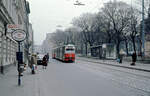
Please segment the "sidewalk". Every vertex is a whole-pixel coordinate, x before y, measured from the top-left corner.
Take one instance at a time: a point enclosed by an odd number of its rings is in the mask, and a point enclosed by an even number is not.
[[[90,62],[102,64],[113,66],[126,68],[131,69],[143,71],[150,72],[150,64],[138,63],[137,62],[135,66],[133,66],[130,65],[131,63],[132,62],[122,61],[122,63],[119,63],[115,60],[101,60],[96,58],[90,57],[84,57],[80,56],[80,58],[78,58],[89,62]]]
[[[24,73],[24,75],[25,76],[21,77],[21,86],[18,86],[18,77],[17,66],[10,66],[7,70],[4,75],[0,74],[0,96],[39,96],[35,94],[39,93],[38,92],[38,86],[39,86],[38,82],[39,84],[38,79],[39,81],[38,77],[38,73],[34,75],[32,75],[30,71],[32,71],[28,68]]]

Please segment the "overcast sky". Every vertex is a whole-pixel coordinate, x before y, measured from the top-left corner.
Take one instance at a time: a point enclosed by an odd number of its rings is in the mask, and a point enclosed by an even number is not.
[[[70,21],[71,23],[72,18],[76,17],[82,14],[83,13],[87,12],[91,12],[93,13],[98,12],[98,9],[105,3],[111,0],[78,0],[81,2],[85,4],[85,6],[76,6],[72,4],[74,4],[76,0],[28,0],[30,4],[30,8],[31,12],[30,17],[30,22],[31,22],[33,27],[35,40],[35,44],[41,44],[45,38],[46,37],[46,33],[51,33],[55,31],[58,27],[55,26],[60,25],[64,27],[62,28],[66,28],[70,26]],[[126,0],[121,0],[124,1],[128,1]]]

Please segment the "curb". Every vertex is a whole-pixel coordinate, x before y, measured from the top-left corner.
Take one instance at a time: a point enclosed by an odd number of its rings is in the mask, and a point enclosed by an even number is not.
[[[150,72],[150,70],[139,68],[131,67],[119,65],[109,64],[110,63],[99,62],[93,61],[82,59],[82,60],[95,63],[106,65],[112,66],[125,68],[137,70],[141,71]]]

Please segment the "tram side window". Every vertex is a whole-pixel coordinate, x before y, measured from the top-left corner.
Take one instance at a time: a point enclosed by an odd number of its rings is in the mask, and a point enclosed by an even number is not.
[[[65,52],[65,47],[63,47],[62,52],[63,55]]]

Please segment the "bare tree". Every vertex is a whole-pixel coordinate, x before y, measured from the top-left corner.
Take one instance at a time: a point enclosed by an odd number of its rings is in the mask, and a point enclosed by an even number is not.
[[[120,45],[122,41],[125,41],[127,52],[128,54],[128,41],[130,36],[134,49],[134,51],[136,51],[135,44],[135,39],[139,29],[137,29],[139,25],[140,18],[138,10],[133,9],[131,6],[125,3],[120,1],[121,2],[109,2],[105,4],[103,8],[101,8],[99,12],[96,14],[87,13],[80,15],[82,16],[77,17],[72,20],[72,23],[74,27],[70,27],[68,28],[64,31],[60,30],[56,30],[54,37],[53,35],[54,42],[58,45],[59,45],[61,41],[64,44],[71,43],[79,46],[76,47],[80,50],[83,49],[83,45],[85,45],[86,55],[87,53],[87,46],[90,45],[90,47],[94,45],[97,45],[105,43],[114,43],[116,44],[117,56],[119,56],[120,49]],[[92,50],[91,48],[91,52],[92,54]]]
[[[140,16],[139,15],[141,14],[139,14],[137,9],[131,8],[131,14],[129,15],[130,17],[130,21],[129,25],[130,31],[129,29],[130,35],[130,36],[133,46],[134,52],[136,52],[136,41],[135,40],[139,32],[138,28],[140,24],[139,20],[140,22]]]
[[[141,15],[142,13],[141,7],[142,5],[142,0],[134,0],[135,7],[136,6],[139,10],[138,11]],[[144,9],[145,13],[144,11],[145,15],[148,15],[148,9],[150,5],[150,0],[144,0]]]
[[[63,31],[67,34],[68,42],[67,40],[68,43],[77,44],[75,43],[79,40],[78,36],[80,31],[79,28],[75,27],[70,27],[64,30],[66,31]],[[78,39],[77,40],[77,38],[78,38]]]
[[[94,46],[93,45],[95,41],[95,33],[94,35],[96,25],[95,22],[95,16],[97,15],[94,14],[86,13],[77,18],[73,19],[72,25],[73,23],[73,25],[78,27],[83,31],[81,31],[83,36],[83,40],[86,42],[84,42],[86,47],[86,55],[87,53],[87,49],[88,43],[90,46]]]
[[[109,20],[111,25],[113,29],[114,34],[115,33],[114,37],[115,35],[115,39],[114,40],[116,44],[117,54],[117,56],[119,56],[120,48],[120,44],[123,39],[123,37],[124,33],[123,33],[125,28],[127,27],[130,19],[129,15],[131,14],[129,10],[130,8],[131,7],[127,4],[123,2],[107,2],[109,3],[105,4],[104,9],[103,7],[102,12],[104,12],[105,17]]]
[[[114,33],[112,29],[111,22],[110,20],[106,18],[104,14],[101,12],[100,11],[97,15],[96,19],[97,19],[96,25],[97,23],[98,27],[97,25],[97,31],[100,33],[98,35],[100,39],[103,39],[101,41],[104,43],[112,43],[113,41],[113,37]]]
[[[58,46],[62,44],[65,44],[67,36],[65,32],[62,30],[56,30],[53,34],[50,39],[51,42],[52,40],[53,44],[56,44],[54,45]]]

